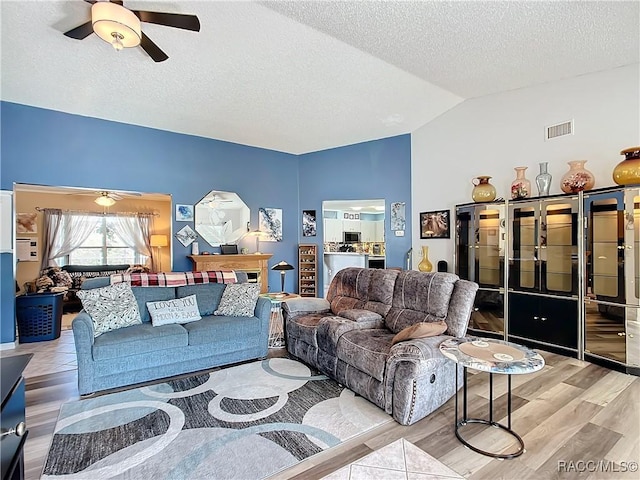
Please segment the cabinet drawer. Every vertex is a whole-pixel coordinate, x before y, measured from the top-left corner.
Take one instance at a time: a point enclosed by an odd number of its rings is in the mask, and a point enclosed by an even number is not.
[[[578,321],[578,301],[573,299],[556,298],[510,293],[509,300],[509,334],[568,348],[577,349]]]

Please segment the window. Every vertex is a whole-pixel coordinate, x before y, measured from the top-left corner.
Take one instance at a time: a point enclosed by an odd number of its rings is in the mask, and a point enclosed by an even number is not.
[[[132,264],[143,264],[148,260],[146,256],[136,253],[134,249],[128,247],[116,233],[114,226],[115,218],[111,217],[102,217],[94,231],[88,237],[80,246],[72,251],[65,259],[64,263],[80,265]]]

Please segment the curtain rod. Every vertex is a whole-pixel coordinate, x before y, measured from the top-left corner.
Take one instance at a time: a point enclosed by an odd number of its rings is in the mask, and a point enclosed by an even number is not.
[[[59,210],[64,213],[76,213],[93,215],[100,216],[130,216],[134,215],[143,216],[159,216],[159,213],[149,212],[102,212],[92,211],[74,210],[70,210],[50,208],[35,207],[35,211],[42,212],[46,210]]]

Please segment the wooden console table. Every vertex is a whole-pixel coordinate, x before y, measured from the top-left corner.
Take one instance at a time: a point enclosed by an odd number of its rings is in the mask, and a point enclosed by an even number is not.
[[[193,261],[193,271],[234,270],[257,274],[257,280],[261,287],[261,293],[268,293],[268,261],[272,256],[272,254],[232,254],[230,255],[191,255],[187,256]]]

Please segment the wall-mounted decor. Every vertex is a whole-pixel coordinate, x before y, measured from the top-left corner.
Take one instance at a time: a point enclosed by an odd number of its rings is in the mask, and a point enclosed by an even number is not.
[[[190,226],[186,225],[175,234],[175,235],[182,245],[186,247],[188,246],[197,239],[197,234]]]
[[[405,202],[392,202],[391,207],[390,225],[392,231],[402,231],[406,230],[406,225],[405,210],[406,206]]]
[[[259,230],[265,233],[264,237],[259,240],[264,241],[272,241],[281,242],[283,238],[282,223],[282,209],[272,208],[259,208]]]
[[[420,212],[420,239],[437,238],[450,238],[450,210],[442,210],[443,211]]]
[[[21,234],[33,234],[37,233],[37,213],[18,213],[16,217],[16,233]]]
[[[38,241],[34,238],[16,238],[16,254],[17,260],[21,262],[28,261],[39,261],[38,246]]]
[[[349,215],[348,213],[344,213],[343,215],[343,219],[349,219]]]
[[[194,221],[194,207],[191,205],[184,205],[176,204],[176,221]]]
[[[316,224],[316,210],[303,210],[302,221],[302,229],[304,237],[316,236],[317,229]]]
[[[212,190],[195,205],[195,229],[202,238],[211,246],[216,247],[222,244],[233,244],[247,234],[247,226],[250,221],[250,209],[235,192],[220,191]]]
[[[360,215],[361,214],[358,213],[354,214],[354,218],[355,220],[359,220],[360,219]]]

